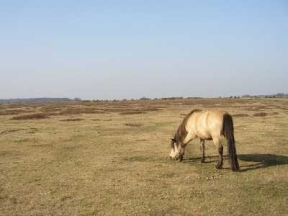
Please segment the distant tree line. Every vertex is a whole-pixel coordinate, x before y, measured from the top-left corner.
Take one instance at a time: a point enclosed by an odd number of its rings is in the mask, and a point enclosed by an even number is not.
[[[25,99],[0,99],[0,104],[4,104],[25,103],[50,103],[69,102],[92,102],[88,100],[82,100],[79,98],[69,99],[71,98],[27,98]],[[228,98],[232,99],[247,98],[288,98],[288,93],[276,93],[278,94],[266,95],[250,95],[248,94],[240,96],[218,97],[221,98]],[[198,99],[202,99],[202,97],[174,97],[156,98],[152,99],[145,97],[144,97],[137,99],[142,101],[157,100],[171,100]],[[94,102],[108,102],[112,100],[110,100],[91,100]],[[118,100],[115,99],[111,101],[120,101],[122,100]],[[123,99],[122,101],[127,101],[127,99]],[[131,99],[132,101],[136,99]]]
[[[241,97],[248,98],[288,98],[288,93],[276,93],[278,94],[264,95],[252,95],[246,94],[248,95],[244,95]]]
[[[21,104],[30,103],[53,103],[64,102],[77,101],[81,101],[81,99],[75,98],[76,99],[62,98],[26,98],[24,99],[0,99],[0,104],[8,104],[23,103]]]

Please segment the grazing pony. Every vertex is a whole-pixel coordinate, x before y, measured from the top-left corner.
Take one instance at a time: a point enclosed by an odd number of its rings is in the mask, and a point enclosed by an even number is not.
[[[220,140],[221,136],[223,136],[227,139],[228,145],[228,153],[232,171],[238,171],[239,169],[235,144],[234,135],[233,119],[232,119],[231,115],[224,111],[215,110],[205,111],[200,110],[196,109],[191,111],[183,120],[176,132],[174,138],[171,139],[171,149],[170,158],[182,161],[184,154],[186,145],[192,140],[196,138],[200,138],[200,146],[202,150],[202,157],[201,162],[205,162],[205,140],[213,140],[214,145],[218,148],[219,160],[216,166],[217,169],[221,169],[223,165],[223,147]]]

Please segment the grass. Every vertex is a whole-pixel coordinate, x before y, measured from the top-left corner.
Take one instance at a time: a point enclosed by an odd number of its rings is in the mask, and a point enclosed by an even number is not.
[[[258,113],[254,113],[253,116],[258,117],[266,116],[269,114],[265,112],[260,112]]]
[[[248,114],[240,113],[238,114],[234,114],[233,117],[249,117],[249,115]]]
[[[72,121],[82,121],[85,119],[79,118],[70,118],[66,119],[59,120],[61,121],[69,121],[67,122]]]
[[[142,125],[138,123],[125,123],[124,125],[128,126],[129,127],[141,127]]]
[[[6,114],[0,116],[0,215],[205,215],[287,215],[288,209],[287,201],[288,187],[288,144],[287,126],[288,100],[259,99],[255,100],[243,99],[188,99],[186,100],[103,102],[25,105],[18,105],[21,110],[36,113],[40,112],[50,117],[36,120],[29,118],[18,120],[11,120],[14,116],[31,115],[18,112],[8,115],[6,109],[19,109],[16,105],[2,106],[1,111]],[[226,156],[223,170],[216,170],[217,152],[211,141],[206,144],[207,162],[200,164],[199,140],[196,140],[189,144],[183,162],[169,160],[169,140],[186,113],[195,108],[208,109],[214,108],[227,110],[234,117],[236,143],[241,171],[236,173],[232,173]],[[253,116],[263,112],[268,115]]]
[[[22,120],[37,119],[43,119],[48,118],[50,117],[46,114],[42,113],[33,113],[35,114],[30,114],[15,116],[10,119],[13,120]]]

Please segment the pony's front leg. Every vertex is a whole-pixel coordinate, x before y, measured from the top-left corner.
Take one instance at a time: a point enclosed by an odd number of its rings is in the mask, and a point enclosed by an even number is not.
[[[200,149],[202,152],[201,164],[202,163],[206,162],[205,161],[205,140],[204,139],[200,139]]]
[[[179,155],[179,161],[181,162],[183,160],[185,152],[185,149],[186,145],[185,144],[181,144],[181,147]]]
[[[213,138],[213,142],[216,147],[218,148],[219,160],[216,166],[217,169],[221,169],[223,165],[223,147],[221,143],[219,138]]]

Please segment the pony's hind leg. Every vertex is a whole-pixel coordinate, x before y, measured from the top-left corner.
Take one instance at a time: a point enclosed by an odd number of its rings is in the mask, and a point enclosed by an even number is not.
[[[205,140],[204,139],[200,139],[200,149],[202,152],[201,164],[202,163],[206,162],[205,161]]]
[[[217,169],[221,169],[223,165],[223,147],[221,143],[220,138],[213,138],[213,142],[214,144],[218,149],[219,158],[218,162],[216,166]]]

